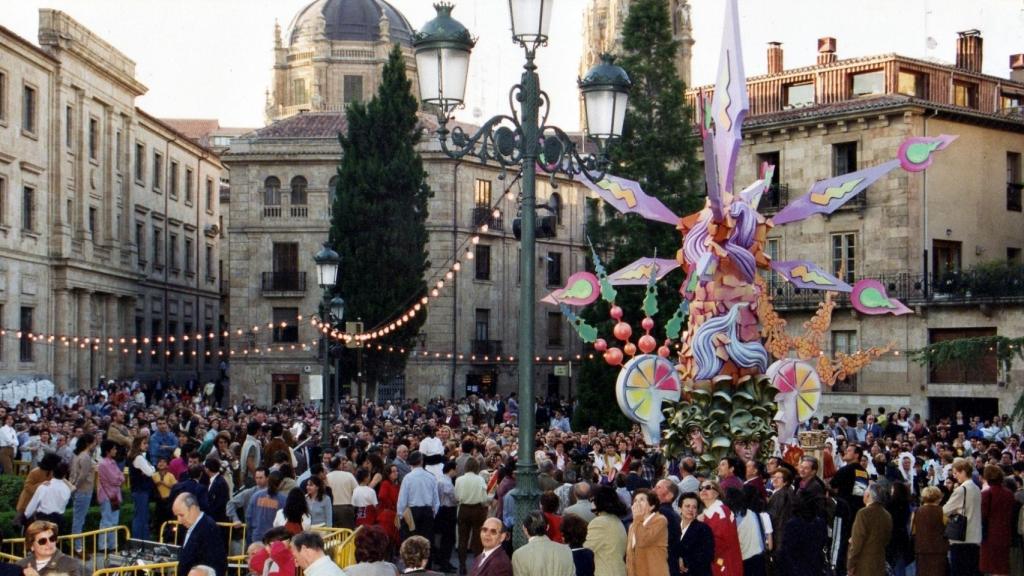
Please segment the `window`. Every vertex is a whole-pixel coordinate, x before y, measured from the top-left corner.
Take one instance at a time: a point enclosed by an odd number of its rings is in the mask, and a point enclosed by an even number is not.
[[[880,70],[876,71],[853,74],[851,79],[852,93],[855,96],[859,96],[885,93],[885,79],[884,72]]]
[[[273,342],[278,343],[294,343],[299,341],[298,336],[298,308],[273,308]]]
[[[845,142],[841,143],[833,144],[833,163],[832,176],[838,176],[850,173],[857,170],[857,142]]]
[[[164,157],[159,153],[154,150],[153,157],[153,167],[152,188],[156,191],[160,190],[161,186],[161,181],[163,169],[162,162]]]
[[[475,279],[480,280],[490,280],[491,254],[490,246],[484,245],[477,245],[475,257]]]
[[[6,214],[8,201],[7,194],[7,182],[4,177],[0,177],[0,225],[5,225],[7,221]]]
[[[264,184],[264,204],[270,206],[279,206],[281,202],[280,181],[277,177],[271,176],[266,178]]]
[[[178,323],[171,319],[168,323],[168,329],[166,349],[170,352],[168,363],[176,363],[178,358],[177,348],[178,336],[177,332],[178,328]]]
[[[185,361],[187,363],[191,361],[193,354],[193,343],[195,339],[193,332],[193,325],[190,323],[185,323],[183,336],[187,336],[189,339],[182,338],[182,345]]]
[[[957,361],[951,361],[930,366],[930,382],[935,383],[968,384],[989,384],[996,383],[998,376],[996,351],[990,349],[979,358],[972,358],[969,362]],[[950,329],[929,329],[929,344],[957,339],[996,336],[997,332],[995,328],[952,328]]]
[[[563,315],[559,312],[548,312],[547,317],[547,324],[546,328],[547,340],[548,347],[560,347],[564,345],[562,336],[563,332]]]
[[[180,269],[178,263],[178,235],[173,233],[169,235],[170,251],[169,265],[172,271],[176,274]]]
[[[98,160],[99,142],[99,122],[97,118],[91,117],[89,123],[89,158],[92,160]]]
[[[552,193],[549,199],[548,205],[556,219],[557,224],[561,225],[563,220],[563,207],[562,200],[559,194],[555,193]]]
[[[146,261],[145,256],[146,252],[145,247],[145,226],[143,222],[136,222],[135,235],[135,242],[137,247],[138,263],[141,266],[145,266]]]
[[[784,87],[785,95],[785,106],[794,107],[805,106],[813,104],[815,100],[815,89],[813,81],[805,83],[793,84]]]
[[[916,72],[900,71],[898,74],[898,79],[897,92],[901,94],[918,98],[927,98],[927,93],[928,75]]]
[[[25,186],[23,190],[22,221],[22,228],[27,231],[34,231],[34,208],[35,210],[34,194],[35,190],[31,187]]]
[[[136,143],[135,148],[135,179],[140,183],[144,182],[145,172],[145,166],[144,162],[145,158],[145,146],[141,143]]]
[[[842,353],[847,355],[851,355],[858,351],[858,336],[856,331],[832,330],[831,335],[832,354],[834,358],[837,353]],[[837,380],[832,388],[833,392],[856,392],[857,384],[856,375],[850,375],[844,380]]]
[[[20,344],[19,360],[22,362],[33,362],[33,343],[30,335],[33,330],[33,315],[34,309],[31,307],[20,307],[20,324],[19,329],[22,333]]]
[[[65,127],[65,132],[66,146],[71,149],[73,145],[73,109],[71,105],[66,106]]]
[[[770,185],[763,195],[760,202],[760,207],[766,209],[779,210],[787,199],[782,197],[782,190],[780,185],[781,175],[780,151],[771,151],[757,154],[756,159],[755,174],[762,175],[762,167],[767,164],[775,167]]]
[[[600,225],[600,210],[599,199],[595,198],[585,198],[585,222],[587,226],[594,225]]]
[[[207,280],[211,282],[215,280],[214,260],[213,255],[213,245],[207,245],[205,251],[206,261],[205,263]]]
[[[334,212],[334,207],[338,194],[337,189],[339,178],[336,174],[330,180],[328,184],[328,204],[327,208],[328,212],[328,216],[333,216]]]
[[[1020,94],[1003,92],[1000,96],[1000,110],[1011,110],[1020,108],[1024,99],[1024,95]]]
[[[306,87],[305,80],[301,79],[295,79],[292,81],[293,99],[293,105],[302,104],[306,103],[308,99],[306,91]]]
[[[958,106],[973,108],[978,108],[978,85],[972,83],[954,80],[953,87],[954,104]]]
[[[832,252],[832,272],[838,278],[850,284],[854,283],[856,268],[856,257],[857,233],[844,233],[832,234],[831,238]]]
[[[547,285],[554,286],[562,286],[562,265],[561,254],[557,252],[549,252],[547,256]]]
[[[143,359],[143,353],[142,355],[143,346],[142,342],[143,334],[144,318],[140,316],[136,316],[134,321],[135,329],[135,337],[137,341],[134,345],[136,346],[135,361],[136,366],[141,366]]]
[[[115,146],[116,150],[114,163],[117,170],[120,171],[123,165],[122,152],[122,134],[121,130],[117,130],[115,136]]]
[[[22,127],[23,131],[34,134],[36,130],[36,90],[32,87],[28,86],[24,86],[23,91],[22,114]]]
[[[94,207],[89,207],[88,212],[88,229],[90,233],[95,238],[97,231],[97,209]]]
[[[935,290],[941,292],[952,280],[955,284],[955,278],[950,277],[956,275],[960,272],[962,259],[962,243],[957,241],[941,240],[933,240],[933,260],[932,264],[936,287]]]
[[[178,184],[179,166],[178,162],[172,160],[170,164],[170,170],[168,176],[168,192],[172,198],[178,198]]]
[[[205,324],[205,329],[204,334],[208,336],[213,332],[213,326],[210,324]],[[210,365],[212,361],[212,355],[204,355],[204,365]],[[207,349],[213,347],[208,344]]]
[[[7,117],[7,76],[5,72],[0,71],[0,122],[6,123]]]
[[[212,178],[206,178],[206,212],[213,212],[214,200],[214,182]]]
[[[159,319],[151,319],[150,346],[151,356],[153,359],[153,364],[159,364],[162,355],[160,351],[160,345],[157,340],[158,337],[162,339],[163,333],[162,321]]]
[[[193,241],[189,238],[185,238],[185,249],[184,247],[185,255],[185,270],[186,274],[191,275],[195,274],[194,259],[194,252]]]
[[[363,100],[363,80],[362,76],[354,75],[345,75],[343,80],[344,84],[344,103],[359,102]]]
[[[774,295],[776,289],[780,284],[778,273],[771,269],[761,271],[761,274],[765,277],[770,295]],[[776,261],[780,258],[779,251],[779,238],[768,238],[765,251],[772,261]]]
[[[1007,191],[1006,208],[1010,211],[1022,212],[1022,188],[1024,188],[1024,178],[1022,178],[1022,173],[1021,154],[1016,152],[1007,152],[1006,157]]]
[[[1020,248],[1012,247],[1007,247],[1006,252],[1007,262],[1009,263],[1018,265],[1021,264],[1021,254],[1022,252]]]
[[[474,185],[474,199],[476,207],[485,207],[490,208],[492,200],[492,185],[491,181],[482,179],[476,179]]]
[[[185,175],[185,200],[186,204],[192,204],[193,200],[193,186],[194,176],[192,168],[186,168]]]
[[[291,195],[290,199],[292,205],[307,205],[307,180],[302,176],[294,176],[291,181]],[[208,202],[208,209],[211,209],[211,205]]]
[[[162,267],[163,263],[162,252],[163,254],[163,245],[162,230],[158,228],[153,228],[153,257],[152,259],[155,267]]]
[[[485,342],[489,341],[489,317],[490,309],[475,309],[475,340],[479,342]]]

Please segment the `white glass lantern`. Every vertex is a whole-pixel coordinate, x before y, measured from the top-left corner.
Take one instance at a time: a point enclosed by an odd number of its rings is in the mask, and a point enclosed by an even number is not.
[[[438,106],[445,116],[463,103],[471,51],[475,43],[466,28],[451,16],[452,5],[445,3],[434,4],[438,15],[414,35],[413,45],[417,64],[417,73],[421,98],[424,103]]]
[[[509,6],[512,28],[513,39],[522,45],[541,44],[547,41],[550,25],[552,8],[555,0],[509,0]]]
[[[579,87],[584,99],[587,132],[589,137],[600,142],[605,142],[622,137],[624,120],[628,102],[628,93],[631,83],[627,74],[622,68],[614,64],[612,55],[604,54],[602,58],[602,62],[592,67],[583,79],[579,80]]]
[[[328,243],[324,243],[323,248],[313,256],[317,269],[318,286],[325,289],[332,287],[336,284],[340,261],[339,255],[330,247]]]

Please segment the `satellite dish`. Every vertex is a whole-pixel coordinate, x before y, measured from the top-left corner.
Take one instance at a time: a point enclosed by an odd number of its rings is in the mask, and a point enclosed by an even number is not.
[[[926,41],[926,46],[928,50],[933,50],[937,48],[938,44],[935,38],[930,36],[929,36]]]

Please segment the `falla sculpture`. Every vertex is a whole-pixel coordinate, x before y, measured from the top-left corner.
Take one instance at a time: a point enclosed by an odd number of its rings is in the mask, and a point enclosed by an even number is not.
[[[619,369],[615,395],[621,411],[642,428],[648,441],[673,454],[685,451],[697,455],[706,467],[733,453],[745,458],[766,456],[794,441],[798,425],[815,414],[823,389],[851,376],[891,349],[890,345],[828,358],[821,347],[827,337],[836,293],[850,293],[852,308],[865,315],[913,313],[909,308],[886,294],[883,284],[873,279],[860,279],[851,286],[810,260],[773,261],[764,250],[769,229],[833,212],[896,168],[918,173],[931,165],[935,152],[945,149],[957,136],[907,137],[893,160],[818,182],[769,219],[758,212],[758,206],[772,179],[774,166],[762,165],[759,179],[738,191],[733,180],[742,137],[742,125],[749,108],[741,49],[737,0],[728,0],[718,74],[711,103],[700,126],[708,197],[702,210],[683,217],[675,216],[656,198],[646,195],[637,183],[610,175],[596,183],[578,179],[619,211],[676,226],[683,238],[675,259],[645,258],[609,274],[593,250],[595,273],[574,273],[568,285],[541,300],[558,306],[584,342],[592,343],[608,364]],[[798,288],[823,292],[823,300],[801,336],[788,336],[785,322],[773,309],[768,288],[758,272],[771,270]],[[686,274],[679,290],[682,299],[657,337],[655,317],[659,311],[655,283],[677,267]],[[640,329],[636,333],[615,301],[618,286],[646,286]],[[614,329],[608,341],[572,310],[590,304],[600,298],[609,303]]]

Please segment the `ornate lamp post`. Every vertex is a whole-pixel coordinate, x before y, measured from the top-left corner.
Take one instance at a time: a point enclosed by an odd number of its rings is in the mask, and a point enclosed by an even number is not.
[[[503,171],[512,166],[522,170],[521,288],[518,341],[519,405],[519,427],[516,493],[517,526],[529,511],[538,509],[537,472],[534,460],[534,353],[536,174],[539,170],[551,175],[560,174],[571,178],[581,174],[594,181],[601,180],[608,165],[607,150],[610,143],[621,136],[630,83],[628,75],[608,58],[590,70],[578,83],[584,97],[589,139],[596,144],[597,154],[580,155],[574,142],[563,130],[546,123],[550,98],[541,90],[534,60],[537,48],[547,44],[553,0],[509,0],[513,41],[524,50],[526,59],[520,82],[509,90],[512,115],[499,115],[487,120],[473,136],[468,135],[459,127],[447,129],[451,113],[463,104],[470,54],[475,43],[468,30],[451,16],[452,4],[444,2],[436,4],[437,16],[415,35],[414,41],[421,101],[437,109],[439,124],[437,135],[443,151],[451,158],[476,157],[483,162],[496,161]],[[521,529],[513,533],[518,546],[522,541]]]
[[[337,282],[340,260],[339,255],[325,242],[321,250],[316,253],[313,257],[317,270],[317,278],[319,286],[323,289],[323,321],[327,328],[321,328],[321,348],[323,356],[323,372],[321,422],[321,445],[325,451],[331,446],[330,427],[328,413],[331,405],[329,395],[330,388],[330,346],[329,339],[330,333],[333,329],[333,322],[340,321],[344,311],[344,302],[339,295],[328,301],[331,291]]]

